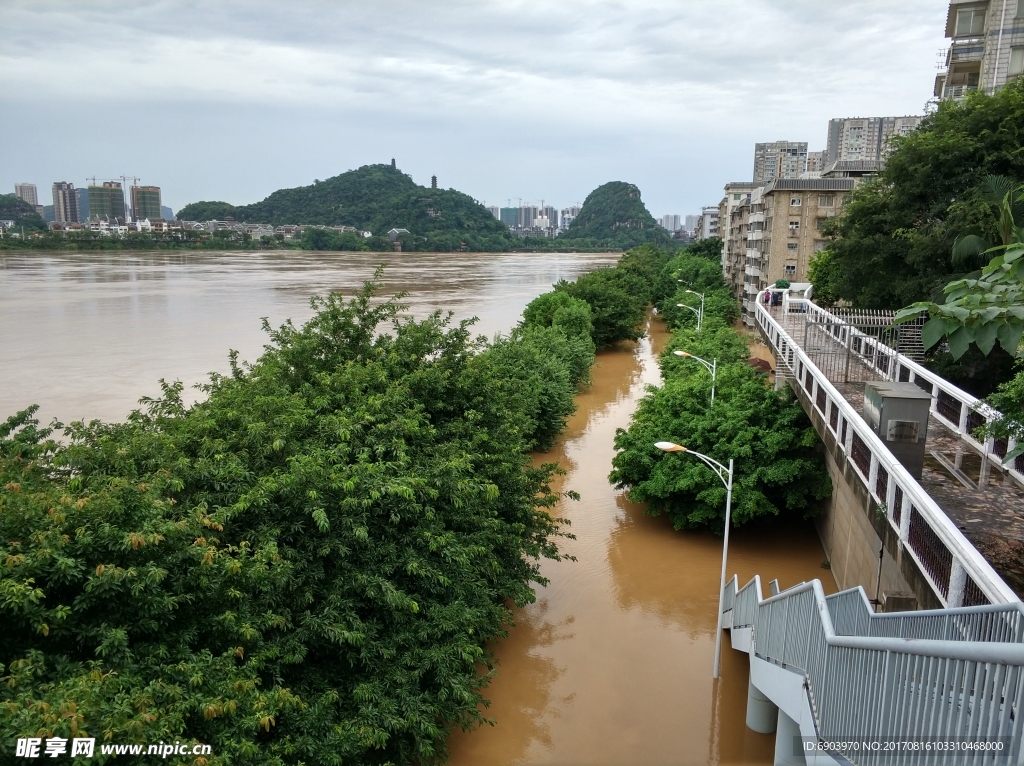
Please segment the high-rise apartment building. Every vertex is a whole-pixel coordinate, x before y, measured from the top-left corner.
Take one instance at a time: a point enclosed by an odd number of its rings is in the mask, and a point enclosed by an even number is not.
[[[513,207],[500,207],[499,219],[510,228],[516,228],[519,224],[519,208]]]
[[[132,186],[130,190],[132,214],[132,218],[137,221],[161,219],[161,209],[161,192],[160,187],[152,186]]]
[[[669,232],[675,232],[681,229],[681,215],[669,214],[661,217],[659,224]]]
[[[821,150],[823,151],[808,152],[806,172],[810,174],[817,174],[823,171],[827,163],[827,150]]]
[[[540,217],[547,220],[547,226],[544,228],[558,228],[559,212],[554,206],[542,206],[539,211]]]
[[[23,200],[35,208],[39,205],[38,198],[38,192],[36,184],[26,183],[17,183],[15,186],[15,196]]]
[[[61,223],[75,223],[81,221],[78,205],[78,200],[73,182],[53,182],[52,191],[55,221]]]
[[[520,206],[519,209],[518,226],[521,228],[533,228],[535,219],[538,217],[538,208],[535,206]]]
[[[88,190],[88,198],[91,218],[104,218],[111,220],[117,218],[126,219],[125,210],[125,202],[122,187],[120,182],[108,181],[98,185],[89,185]]]
[[[949,5],[944,36],[952,41],[945,55],[944,70],[937,75],[934,84],[934,97],[960,99],[969,91],[979,89],[991,93],[1006,84],[1009,80],[1024,74],[1024,0],[953,0]]]
[[[559,228],[565,230],[569,228],[572,223],[579,214],[581,208],[577,205],[561,209],[559,217]]]
[[[90,211],[88,193],[88,188],[76,188],[75,193],[77,200],[80,221],[87,221],[90,217]]]
[[[694,235],[699,217],[700,216],[691,214],[692,215],[686,215],[684,221],[684,228],[689,234]]]
[[[726,280],[730,282],[730,275],[738,270],[742,273],[743,261],[745,254],[745,237],[742,247],[736,246],[735,239],[730,236],[733,223],[733,211],[741,205],[748,205],[752,194],[758,186],[751,182],[732,182],[725,185],[724,190],[724,196],[718,207],[718,235],[723,241],[721,264]]]
[[[756,185],[761,185],[778,178],[798,178],[807,168],[808,145],[806,142],[775,141],[755,144],[755,153],[753,179]]]
[[[501,220],[500,208],[496,206],[488,206],[487,209],[492,215],[496,220]]]
[[[838,161],[857,160],[883,161],[888,153],[890,144],[890,138],[895,135],[906,135],[917,127],[924,117],[918,116],[850,118],[834,118],[829,121],[825,166]]]

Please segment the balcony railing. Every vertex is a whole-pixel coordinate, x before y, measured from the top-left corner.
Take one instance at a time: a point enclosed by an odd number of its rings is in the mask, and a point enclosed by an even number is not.
[[[773,347],[780,367],[784,364],[791,372],[794,384],[804,393],[811,408],[817,410],[826,428],[881,511],[943,605],[953,607],[1018,601],[1016,595],[929,495],[894,456],[853,407],[765,307],[756,302],[756,321]],[[848,346],[861,361],[885,379],[913,382],[932,393],[931,415],[997,462],[999,454],[970,435],[970,429],[998,415],[975,398],[806,299],[790,299],[784,294],[782,314],[801,313],[825,327],[839,345]],[[1010,473],[1024,479],[1016,465]]]
[[[942,98],[965,98],[968,92],[978,90],[978,85],[958,85],[956,86],[948,85],[943,88],[942,94]]]

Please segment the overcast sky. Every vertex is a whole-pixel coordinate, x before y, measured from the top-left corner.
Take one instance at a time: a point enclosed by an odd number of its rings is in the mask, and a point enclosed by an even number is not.
[[[637,184],[652,215],[691,213],[720,199],[724,182],[751,178],[754,141],[808,140],[811,150],[823,149],[830,117],[920,114],[931,93],[948,4],[945,0],[679,0],[668,2],[560,0],[556,2],[386,0],[166,2],[0,1],[0,191],[12,192],[14,182],[35,182],[48,205],[52,181],[133,175],[162,188],[164,203],[175,209],[196,200],[257,201],[278,188],[303,185],[370,163],[391,161],[423,185],[436,173],[440,186],[457,188],[488,204],[552,203],[560,207],[583,200],[594,187],[614,179]]]

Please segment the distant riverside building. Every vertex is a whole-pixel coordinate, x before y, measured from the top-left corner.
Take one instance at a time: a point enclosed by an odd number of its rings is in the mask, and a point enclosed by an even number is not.
[[[492,215],[496,220],[501,220],[500,208],[497,206],[488,206],[487,209]]]
[[[660,221],[660,225],[668,231],[673,232],[679,231],[682,227],[681,222],[681,215],[669,214],[661,217]]]
[[[534,206],[520,206],[519,208],[518,227],[526,229],[533,228],[535,219],[538,217],[538,208]]]
[[[73,182],[55,182],[52,186],[52,191],[54,210],[54,218],[57,223],[80,223],[80,217],[78,205],[78,200]]]
[[[581,207],[577,206],[570,206],[561,210],[559,216],[559,228],[562,230],[567,230],[578,215]]]
[[[519,208],[509,207],[500,207],[499,219],[510,228],[516,228],[519,224]]]
[[[753,179],[756,185],[761,185],[778,178],[798,178],[807,168],[808,142],[775,141],[755,144]]]
[[[75,193],[77,200],[80,221],[85,222],[90,218],[90,209],[88,199],[88,188],[76,188]]]
[[[125,219],[125,202],[120,182],[108,181],[98,185],[89,185],[88,190],[88,195],[90,214],[90,218],[106,218],[111,221],[116,218]]]
[[[700,215],[691,215],[685,215],[684,228],[689,234],[693,235],[696,229],[697,223]]]
[[[160,187],[152,186],[131,186],[130,190],[132,214],[132,218],[137,221],[162,218],[161,207],[161,192]]]
[[[15,186],[15,196],[23,200],[35,208],[39,205],[38,198],[38,192],[36,184],[26,183],[17,183]]]
[[[834,118],[829,121],[825,165],[839,161],[854,160],[883,161],[888,153],[889,141],[893,135],[906,135],[915,129],[921,122],[923,116],[894,116],[890,117],[850,118]]]
[[[543,228],[558,228],[559,220],[559,212],[554,206],[546,206],[542,204],[542,206],[539,210],[539,217],[547,219],[548,223],[549,224]]]
[[[979,89],[992,93],[1012,79],[1024,75],[1024,0],[954,0],[949,4],[944,37],[951,39],[951,45],[945,53],[944,69],[935,77],[934,96],[940,99],[963,99],[969,91]]]

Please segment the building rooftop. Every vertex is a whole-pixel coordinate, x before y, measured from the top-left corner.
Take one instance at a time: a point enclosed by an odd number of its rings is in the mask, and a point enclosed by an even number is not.
[[[768,194],[774,191],[848,191],[853,189],[855,185],[854,179],[840,178],[802,178],[798,179],[775,179],[767,183],[764,188],[764,194]]]

